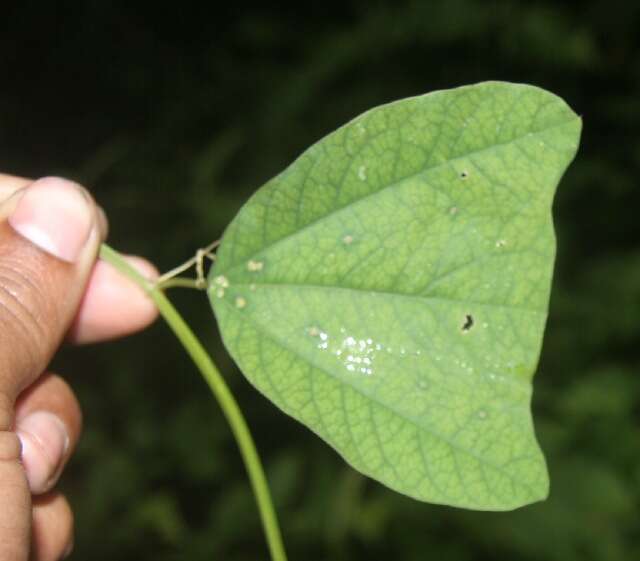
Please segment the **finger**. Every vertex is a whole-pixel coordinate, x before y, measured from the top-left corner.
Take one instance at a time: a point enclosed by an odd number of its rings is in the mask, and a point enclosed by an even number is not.
[[[51,493],[35,499],[33,507],[32,548],[30,561],[56,561],[63,559],[69,555],[73,546],[73,528],[74,524],[72,511],[65,497],[58,493]]]
[[[23,561],[28,550],[28,539],[31,523],[30,494],[25,472],[20,462],[20,445],[16,446],[17,437],[11,431],[13,424],[13,405],[17,396],[34,381],[45,368],[68,328],[76,312],[98,249],[100,237],[96,207],[89,195],[77,185],[60,179],[48,178],[30,184],[0,203],[0,488],[0,560]]]
[[[50,490],[56,483],[62,471],[78,442],[82,425],[82,415],[77,399],[66,382],[58,376],[48,373],[41,377],[19,397],[15,410],[16,421],[15,429],[22,443],[22,461],[32,494],[41,494]]]
[[[120,337],[142,329],[151,323],[158,315],[157,308],[138,286],[118,272],[109,264],[100,260],[95,265],[78,313],[74,321],[68,336],[69,340],[76,343],[87,343]],[[159,272],[147,261],[138,257],[129,256],[125,259],[148,279],[156,279]]]
[[[57,178],[46,178],[30,184],[27,188],[15,192],[13,196],[0,205],[0,331],[2,335],[0,341],[0,394],[13,399],[43,371],[67,330],[77,310],[100,244],[100,229],[96,205],[87,193],[76,184]]]
[[[0,431],[0,560],[5,561],[27,561],[31,527],[31,496],[20,461],[20,443],[16,434],[10,431]]]

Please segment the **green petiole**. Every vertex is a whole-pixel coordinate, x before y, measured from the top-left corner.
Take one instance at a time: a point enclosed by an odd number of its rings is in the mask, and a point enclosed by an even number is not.
[[[104,243],[100,250],[100,258],[109,263],[117,270],[137,284],[155,303],[160,313],[185,349],[206,381],[219,404],[230,426],[239,447],[250,480],[261,518],[272,561],[287,561],[286,555],[275,511],[264,471],[250,431],[236,401],[219,371],[208,354],[191,329],[165,295],[162,288],[142,276],[117,252]]]

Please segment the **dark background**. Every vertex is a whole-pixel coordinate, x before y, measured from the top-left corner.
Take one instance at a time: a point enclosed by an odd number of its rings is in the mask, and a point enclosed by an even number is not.
[[[213,317],[203,293],[177,292],[174,299],[209,346],[242,405],[264,457],[292,561],[451,560],[625,561],[640,558],[638,503],[640,496],[639,364],[640,262],[638,217],[640,157],[640,50],[635,40],[640,23],[640,3],[633,1],[535,2],[458,0],[321,2],[294,9],[273,3],[242,2],[234,9],[218,4],[97,2],[6,2],[0,18],[0,170],[30,176],[65,174],[88,185],[111,217],[111,244],[122,251],[141,253],[166,270],[192,255],[195,249],[219,237],[244,200],[312,143],[367,108],[402,97],[491,78],[539,84],[563,97],[585,119],[582,148],[560,187],[555,206],[559,248],[549,322],[533,400],[537,431],[549,463],[552,485],[550,500],[512,513],[479,513],[417,503],[369,481],[350,470],[332,450],[300,425],[282,415],[246,383],[220,346]],[[161,324],[129,340],[64,351],[56,365],[76,387],[86,415],[85,438],[62,483],[77,513],[76,560],[202,560],[249,561],[268,558],[257,515],[237,450],[215,401],[165,326]]]

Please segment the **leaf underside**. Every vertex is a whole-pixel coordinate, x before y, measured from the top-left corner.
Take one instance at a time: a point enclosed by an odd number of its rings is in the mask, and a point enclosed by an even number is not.
[[[551,207],[556,186],[577,149],[582,122],[560,98],[533,86],[488,82],[403,100],[368,111],[315,144],[250,199],[228,227],[209,278],[208,292],[226,347],[247,378],[277,406],[321,436],[355,468],[395,490],[424,501],[485,510],[508,510],[547,497],[548,473],[534,433],[530,408],[533,375],[538,361],[547,312],[555,249]]]

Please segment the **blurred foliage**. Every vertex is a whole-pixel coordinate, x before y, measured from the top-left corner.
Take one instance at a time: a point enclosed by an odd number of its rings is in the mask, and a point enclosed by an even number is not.
[[[65,174],[88,184],[110,215],[112,246],[148,256],[164,270],[189,257],[195,249],[218,237],[245,199],[314,141],[365,109],[398,98],[487,79],[535,83],[564,97],[585,120],[582,150],[560,187],[554,211],[560,248],[549,322],[534,398],[537,432],[549,460],[552,488],[549,501],[510,513],[478,513],[420,504],[354,474],[325,444],[273,408],[244,381],[221,348],[209,305],[201,293],[176,293],[175,300],[211,348],[247,415],[268,468],[291,560],[328,561],[385,559],[614,561],[640,558],[636,529],[640,496],[639,361],[640,311],[640,192],[635,184],[640,168],[640,53],[636,33],[640,18],[640,3],[623,1],[539,2],[460,0],[388,1],[346,0],[305,5],[304,11],[270,3],[231,5],[94,2],[11,3],[4,7],[0,27],[0,170],[23,175]],[[85,437],[63,483],[77,514],[76,559],[205,560],[247,561],[267,558],[264,540],[240,459],[224,420],[205,386],[162,324],[125,341],[64,351],[55,365],[76,387],[86,415]]]

